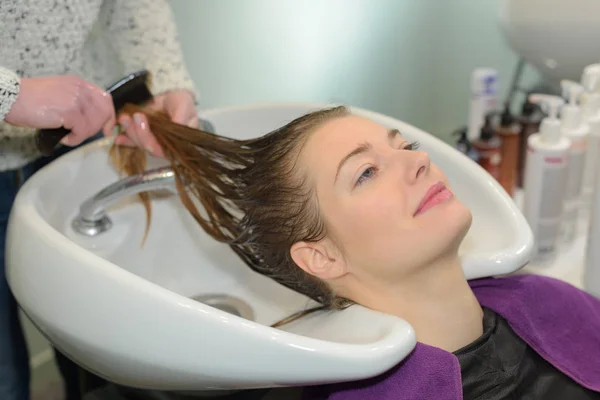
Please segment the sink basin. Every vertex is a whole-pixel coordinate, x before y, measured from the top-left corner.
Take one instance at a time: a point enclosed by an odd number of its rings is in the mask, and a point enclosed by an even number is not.
[[[153,192],[153,219],[145,246],[141,245],[146,221],[143,207],[135,197],[125,198],[108,211],[114,225],[110,230],[90,239],[72,231],[71,223],[83,201],[120,178],[108,159],[109,141],[102,140],[68,153],[35,174],[20,190],[10,217],[7,248],[7,275],[11,288],[24,312],[54,345],[80,365],[111,381],[125,385],[156,390],[225,390],[302,385],[357,380],[383,373],[406,357],[416,344],[415,333],[407,321],[357,306],[338,312],[322,312],[275,330],[268,325],[312,305],[310,300],[252,271],[225,245],[213,241],[196,224],[173,193]],[[474,224],[461,250],[466,277],[473,278],[510,273],[528,263],[533,243],[531,231],[513,201],[483,169],[438,139],[400,121],[365,110],[352,110],[399,130],[412,140],[418,140],[434,161],[445,170],[457,194],[474,212]],[[277,103],[209,110],[201,114],[219,133],[238,138],[255,137],[280,126],[298,116],[326,104]],[[164,160],[152,159],[151,167],[164,165]]]

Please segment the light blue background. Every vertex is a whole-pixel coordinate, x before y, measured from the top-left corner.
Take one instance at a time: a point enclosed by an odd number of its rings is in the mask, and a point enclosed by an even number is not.
[[[447,140],[452,130],[466,123],[468,115],[470,72],[477,67],[491,67],[499,70],[502,101],[510,84],[517,57],[505,42],[498,25],[499,0],[171,0],[172,6],[179,29],[186,62],[201,93],[202,108],[268,101],[334,101],[371,109],[403,120]],[[523,83],[527,84],[537,79],[538,73],[526,67]]]

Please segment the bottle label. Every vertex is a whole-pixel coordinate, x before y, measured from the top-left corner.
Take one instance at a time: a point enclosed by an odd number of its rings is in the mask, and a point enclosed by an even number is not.
[[[560,154],[554,154],[541,151],[528,147],[528,156],[525,180],[526,189],[524,203],[524,213],[534,233],[538,256],[549,256],[555,252],[560,235],[561,222],[564,204],[563,200],[565,192],[568,169],[568,153]]]
[[[566,165],[567,161],[567,158],[563,156],[545,156],[544,159],[544,163],[549,167],[556,167],[560,168]]]
[[[565,195],[565,202],[571,202],[576,201],[580,198],[582,189],[585,160],[585,150],[587,147],[587,141],[582,140],[573,143],[570,150],[569,154],[568,167],[569,171]]]
[[[564,198],[564,186],[552,183],[557,182],[565,182],[564,176],[567,172],[566,163],[558,164],[553,163],[546,167],[543,173],[541,185],[542,189],[539,208],[540,208],[540,223],[558,223],[562,214],[564,202],[560,200]]]

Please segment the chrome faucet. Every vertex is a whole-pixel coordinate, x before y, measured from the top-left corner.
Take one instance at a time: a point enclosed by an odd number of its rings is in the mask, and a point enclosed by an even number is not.
[[[79,215],[72,221],[72,226],[75,231],[87,236],[95,236],[108,230],[112,227],[112,223],[110,219],[106,214],[106,209],[125,197],[147,191],[165,189],[177,193],[174,172],[170,167],[163,167],[146,171],[140,174],[128,177],[118,181],[106,187],[90,198],[81,205]]]
[[[128,177],[114,183],[105,188],[87,200],[81,205],[79,214],[72,222],[72,226],[75,231],[86,236],[95,236],[108,230],[112,227],[112,223],[110,219],[106,214],[106,210],[124,197],[147,191],[165,189],[177,194],[177,191],[174,172],[170,167],[162,167],[155,169],[146,171],[138,175]],[[215,133],[214,125],[206,119],[199,118],[199,126],[205,131],[211,133]]]

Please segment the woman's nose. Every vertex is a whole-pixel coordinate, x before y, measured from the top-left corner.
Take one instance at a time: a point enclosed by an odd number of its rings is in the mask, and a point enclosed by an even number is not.
[[[412,165],[409,169],[409,179],[412,181],[417,181],[421,178],[425,177],[429,171],[431,162],[429,157],[427,153],[422,151],[416,151],[411,154],[411,161]]]

